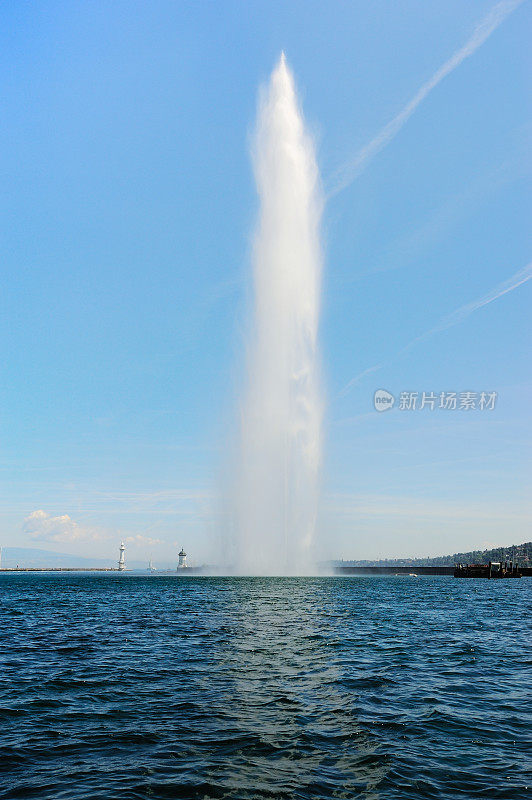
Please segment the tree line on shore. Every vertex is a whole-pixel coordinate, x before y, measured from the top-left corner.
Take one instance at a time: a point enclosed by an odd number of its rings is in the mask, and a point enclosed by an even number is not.
[[[480,563],[512,561],[522,566],[530,566],[532,562],[532,541],[522,544],[483,550],[471,551],[435,557],[370,560],[343,560],[336,562],[337,565],[350,566],[404,566],[408,565],[419,566],[451,566],[457,563]]]

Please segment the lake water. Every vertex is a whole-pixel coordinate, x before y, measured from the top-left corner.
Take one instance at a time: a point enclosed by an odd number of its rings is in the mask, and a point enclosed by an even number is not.
[[[427,798],[525,798],[531,794],[530,691],[532,684],[532,579],[502,581],[458,580],[446,577],[238,578],[73,574],[0,575],[0,798],[123,800],[142,798],[365,798],[372,800]]]

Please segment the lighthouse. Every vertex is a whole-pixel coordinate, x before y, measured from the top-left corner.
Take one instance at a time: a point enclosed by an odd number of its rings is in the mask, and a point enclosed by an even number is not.
[[[123,540],[120,545],[119,553],[118,570],[121,571],[125,570],[125,546]]]
[[[178,569],[187,567],[186,560],[187,555],[182,546],[181,550],[178,555]]]

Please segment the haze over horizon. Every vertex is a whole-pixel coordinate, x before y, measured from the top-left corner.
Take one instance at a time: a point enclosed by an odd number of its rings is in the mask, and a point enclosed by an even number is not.
[[[170,561],[183,544],[194,561],[212,560],[225,547],[220,533],[226,520],[223,491],[241,386],[245,322],[250,292],[250,244],[257,207],[249,150],[258,86],[266,81],[283,48],[295,75],[306,119],[318,143],[317,161],[330,195],[324,212],[325,256],[321,341],[327,398],[323,499],[318,525],[321,558],[369,558],[439,555],[526,542],[530,537],[530,251],[526,232],[530,206],[527,90],[529,2],[413,1],[395,9],[380,1],[365,7],[337,6],[334,16],[318,3],[282,2],[189,6],[167,2],[132,8],[125,1],[96,7],[55,2],[5,5],[0,9],[5,110],[1,154],[4,183],[2,342],[0,544],[114,559],[120,539],[125,539],[130,559]],[[401,394],[476,393],[476,409],[399,408]],[[395,406],[383,414],[374,410],[373,396],[379,388],[394,394]],[[479,409],[481,392],[498,394],[494,408]]]

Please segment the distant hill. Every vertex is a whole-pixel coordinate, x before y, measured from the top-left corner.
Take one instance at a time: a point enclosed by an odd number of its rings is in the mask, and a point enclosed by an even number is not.
[[[532,566],[532,542],[480,551],[472,551],[437,557],[372,560],[361,560],[337,561],[333,564],[340,566],[404,566],[408,565],[419,566],[452,566],[456,563],[487,563],[491,561],[511,561],[516,562],[521,566]]]
[[[45,550],[34,548],[3,547],[1,557],[1,566],[5,568],[16,567],[18,566],[27,568],[34,567],[108,567],[115,566],[116,559],[108,559],[90,558],[69,554],[52,552]]]
[[[116,567],[118,558],[101,559],[101,558],[86,557],[70,554],[52,552],[40,549],[30,548],[2,547],[0,567],[7,568],[39,568],[66,567],[73,568]],[[147,563],[139,561],[130,561],[126,559],[126,566],[131,569],[143,569],[147,568]]]

